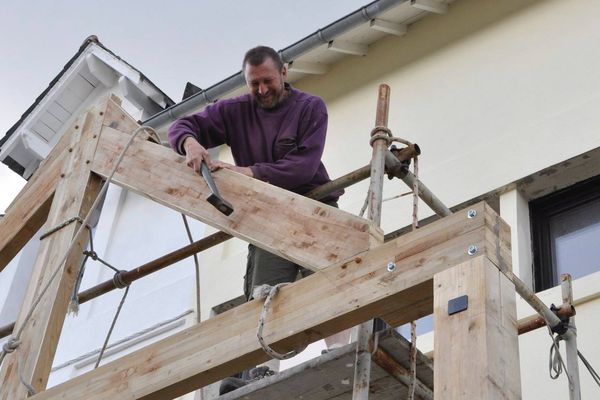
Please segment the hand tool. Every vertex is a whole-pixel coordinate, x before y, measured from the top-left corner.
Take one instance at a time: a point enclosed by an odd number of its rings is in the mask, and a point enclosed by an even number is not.
[[[212,193],[206,200],[222,213],[227,216],[231,214],[234,210],[231,204],[222,198],[214,181],[210,171],[207,164],[203,160],[201,163],[201,174],[207,183],[208,186]]]

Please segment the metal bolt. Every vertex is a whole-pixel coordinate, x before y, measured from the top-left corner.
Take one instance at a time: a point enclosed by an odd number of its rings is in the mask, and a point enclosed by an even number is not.
[[[392,261],[391,261],[389,262],[388,262],[387,266],[387,270],[390,272],[394,271],[396,268],[396,263]]]
[[[476,254],[478,250],[477,246],[475,245],[470,245],[467,250],[468,255],[472,256]]]
[[[469,219],[475,218],[477,214],[477,211],[473,209],[469,209],[471,210],[468,210],[467,215]]]

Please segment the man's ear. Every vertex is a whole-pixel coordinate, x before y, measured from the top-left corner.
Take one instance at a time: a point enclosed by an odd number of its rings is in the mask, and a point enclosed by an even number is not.
[[[287,79],[288,69],[288,63],[284,63],[283,67],[282,68],[282,72],[281,72],[284,79],[284,80]]]

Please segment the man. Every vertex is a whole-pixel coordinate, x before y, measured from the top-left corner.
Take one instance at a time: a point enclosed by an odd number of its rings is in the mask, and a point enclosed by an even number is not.
[[[248,51],[243,60],[243,73],[250,93],[239,97],[223,100],[208,106],[201,112],[178,120],[170,128],[168,134],[170,144],[179,154],[185,154],[187,165],[198,172],[202,161],[206,162],[212,170],[226,168],[264,181],[302,195],[330,180],[321,158],[324,148],[328,117],[326,107],[322,99],[297,90],[286,83],[287,69],[276,51],[269,47],[259,46]],[[303,275],[310,273],[295,264],[250,245],[249,260],[245,285],[245,294],[250,300],[254,289],[264,284],[274,285],[278,283],[294,281],[299,270]],[[236,165],[211,160],[207,148],[229,144]],[[338,191],[321,201],[333,205],[344,191]]]
[[[330,181],[328,174],[321,160],[325,142],[328,115],[325,104],[321,98],[299,91],[286,83],[287,69],[276,51],[268,47],[260,46],[250,50],[245,54],[242,67],[249,93],[235,98],[222,100],[208,106],[201,112],[178,120],[170,128],[168,134],[169,141],[174,150],[186,156],[186,164],[198,172],[203,161],[213,170],[224,168],[264,181],[299,194],[304,194],[316,187]],[[293,282],[298,274],[307,275],[311,272],[293,263],[254,246],[250,245],[244,288],[247,299],[252,299],[254,290],[265,284],[273,286],[283,282]],[[236,165],[211,160],[207,149],[224,144],[229,145]],[[342,191],[338,191],[320,201],[335,206]]]

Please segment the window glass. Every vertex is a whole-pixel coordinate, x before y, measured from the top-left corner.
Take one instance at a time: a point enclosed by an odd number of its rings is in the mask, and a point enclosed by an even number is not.
[[[595,177],[530,202],[530,214],[531,218],[534,259],[535,290],[540,291],[558,285],[561,274],[568,273],[575,279],[600,271],[600,177]]]
[[[597,201],[563,212],[550,219],[550,232],[553,263],[558,277],[562,274],[569,273],[575,279],[600,270],[600,202]]]

